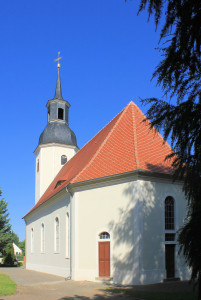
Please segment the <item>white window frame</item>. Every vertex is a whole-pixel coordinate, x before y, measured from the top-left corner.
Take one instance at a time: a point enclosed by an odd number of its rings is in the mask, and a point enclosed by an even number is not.
[[[174,197],[170,195],[169,195],[165,197],[164,202],[164,238],[165,244],[175,244],[175,245],[177,244],[176,239],[177,241],[176,230],[176,226],[177,228],[176,223],[176,202]],[[170,197],[173,199],[174,209],[174,229],[165,229],[165,212],[166,206],[165,204],[166,200],[169,196]],[[171,233],[175,235],[175,237],[174,241],[167,241],[165,240],[165,236],[167,233]]]

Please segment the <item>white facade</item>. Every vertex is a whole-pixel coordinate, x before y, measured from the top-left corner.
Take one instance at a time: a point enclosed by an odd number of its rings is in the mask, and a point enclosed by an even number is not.
[[[30,215],[26,219],[26,268],[29,269],[44,272],[61,276],[66,277],[70,277],[70,258],[67,254],[67,250],[70,244],[70,235],[68,234],[66,229],[69,227],[67,221],[67,214],[70,215],[70,205],[69,207],[70,198],[69,194],[64,191],[57,199],[53,199],[49,201],[45,204],[39,209],[35,211]],[[59,238],[57,241],[59,246],[56,250],[56,221],[57,217],[59,221]],[[44,237],[42,235],[44,230]],[[43,244],[43,238],[44,240],[44,247]]]
[[[15,256],[18,252],[18,254],[22,254],[22,250],[14,243],[13,244],[14,254]]]
[[[68,162],[77,152],[78,148],[74,146],[55,143],[50,143],[52,144],[42,144],[38,146],[34,153],[35,153],[36,157],[35,178],[35,203],[37,203],[55,177],[63,166],[61,162],[61,159],[62,155],[65,155]]]
[[[70,191],[64,189],[45,203],[26,216],[26,240],[27,268],[71,278],[75,280],[89,280],[93,281],[99,278],[99,245],[102,241],[98,238],[101,232],[108,232],[110,236],[110,277],[113,282],[124,284],[142,284],[160,282],[166,279],[165,258],[165,243],[176,244],[176,240],[169,242],[165,241],[165,224],[164,201],[169,196],[173,197],[175,208],[175,231],[183,224],[186,204],[181,184],[172,183],[170,179],[164,179],[134,175],[98,182],[82,186],[78,184],[69,186]],[[182,258],[177,255],[177,245],[175,251],[175,277],[182,279],[188,279],[187,269]],[[59,218],[59,251],[55,251],[56,236],[55,219]],[[44,227],[44,252],[41,251],[41,233],[42,223]]]

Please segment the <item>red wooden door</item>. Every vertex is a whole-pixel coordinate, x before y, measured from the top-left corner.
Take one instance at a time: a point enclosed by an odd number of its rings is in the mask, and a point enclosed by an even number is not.
[[[110,242],[99,242],[99,276],[102,277],[110,277]]]

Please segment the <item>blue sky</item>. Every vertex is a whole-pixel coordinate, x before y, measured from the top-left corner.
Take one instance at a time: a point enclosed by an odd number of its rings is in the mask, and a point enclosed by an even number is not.
[[[155,67],[160,60],[160,53],[154,48],[158,47],[159,31],[155,32],[155,26],[153,20],[147,21],[147,11],[137,16],[139,1],[135,0],[128,1],[120,0],[65,0],[21,1],[9,0],[1,2],[0,19],[1,35],[0,60],[1,70],[1,100],[0,135],[1,139],[0,156],[0,185],[4,197],[9,203],[8,208],[10,215],[12,228],[19,236],[22,241],[25,237],[25,226],[22,217],[34,205],[35,175],[35,156],[33,152],[37,146],[39,137],[47,123],[46,102],[54,97],[56,83],[57,69],[54,60],[57,56],[57,52],[61,51],[61,77],[63,97],[70,102],[70,127],[76,134],[79,147],[81,147],[89,140],[132,100],[146,113],[147,108],[141,105],[140,98],[153,97],[162,97],[161,87],[156,87],[156,81],[150,81]]]

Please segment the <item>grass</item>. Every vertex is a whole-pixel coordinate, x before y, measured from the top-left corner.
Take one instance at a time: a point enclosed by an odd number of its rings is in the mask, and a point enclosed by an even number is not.
[[[0,274],[0,295],[11,295],[15,293],[17,285],[16,284],[16,283],[12,281],[8,275],[1,273]]]
[[[169,292],[143,291],[138,291],[131,289],[120,289],[116,288],[114,289],[109,289],[110,292],[114,293],[118,293],[135,297],[139,299],[148,300],[197,300],[197,296],[196,293],[190,292]]]

